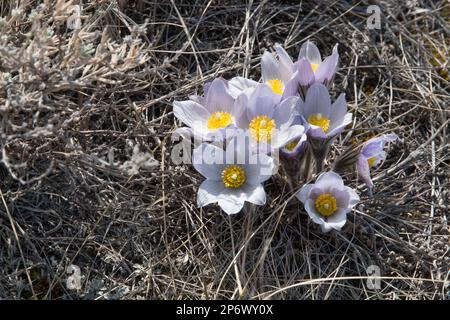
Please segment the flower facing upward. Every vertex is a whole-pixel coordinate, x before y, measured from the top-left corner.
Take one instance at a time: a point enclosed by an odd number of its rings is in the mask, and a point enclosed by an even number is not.
[[[334,229],[339,231],[346,223],[346,214],[360,201],[359,197],[353,189],[344,185],[342,178],[336,172],[326,172],[319,176],[314,184],[309,184],[305,185],[297,192],[296,196],[304,205],[306,211],[314,223],[319,224],[323,232],[327,232]]]
[[[279,100],[285,98],[296,95],[296,89],[290,84],[294,79],[295,65],[288,54],[281,45],[275,44],[276,57],[268,51],[264,52],[261,58],[261,68],[262,82],[268,86],[277,96]],[[235,97],[237,97],[241,92],[250,93],[258,87],[258,82],[241,77],[235,77],[229,81],[229,87]]]
[[[344,94],[341,94],[336,101],[332,105],[327,88],[321,84],[314,84],[309,89],[306,96],[305,102],[299,101],[297,106],[297,110],[304,122],[309,125],[308,134],[309,137],[324,139],[336,136],[338,134],[352,121],[352,114],[347,112],[347,106]]]
[[[398,136],[394,134],[385,134],[378,137],[375,137],[365,142],[360,152],[357,163],[357,170],[360,178],[370,189],[373,188],[373,183],[370,176],[370,169],[375,167],[379,165],[386,157],[386,152],[382,150],[387,142],[391,142],[397,140]]]
[[[197,137],[207,140],[212,140],[215,138],[220,140],[223,136],[224,130],[235,127],[235,119],[242,112],[236,109],[234,104],[235,100],[228,92],[227,82],[219,78],[214,80],[205,87],[205,97],[194,96],[190,96],[190,100],[184,101],[175,101],[173,109],[176,117],[188,126],[190,131]]]
[[[248,144],[248,136],[243,134],[239,134],[231,138],[225,150],[211,144],[203,144],[194,150],[193,157],[193,163],[196,170],[206,178],[199,187],[197,198],[198,207],[202,207],[212,203],[217,203],[228,214],[236,214],[241,210],[246,201],[254,204],[261,205],[265,204],[266,200],[266,195],[262,183],[271,177],[274,167],[274,162],[272,158],[264,154],[252,154]]]
[[[316,45],[309,41],[307,41],[301,46],[297,64],[296,62],[297,70],[296,77],[300,85],[305,86],[309,86],[315,83],[319,83],[327,85],[330,83],[336,71],[339,57],[337,50],[338,45],[336,44],[333,49],[332,55],[327,57],[322,61],[321,55]]]
[[[299,97],[290,97],[279,102],[279,97],[267,84],[259,84],[250,96],[245,95],[241,95],[237,98],[236,103],[245,113],[240,117],[236,119],[236,123],[239,128],[248,131],[251,138],[251,143],[253,147],[261,152],[269,152],[282,147],[294,139],[299,138],[304,134],[304,127],[301,125],[293,124],[296,116],[295,111],[295,106]]]

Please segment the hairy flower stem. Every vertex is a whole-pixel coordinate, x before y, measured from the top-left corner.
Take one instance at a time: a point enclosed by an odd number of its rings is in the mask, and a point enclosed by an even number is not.
[[[316,173],[319,173],[323,171],[324,165],[325,160],[329,152],[330,148],[331,145],[334,139],[334,137],[326,139],[312,139],[310,140],[310,144],[315,161],[316,165]]]

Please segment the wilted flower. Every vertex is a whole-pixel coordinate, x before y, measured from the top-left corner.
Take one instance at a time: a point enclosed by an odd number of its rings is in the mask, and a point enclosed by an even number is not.
[[[380,162],[384,161],[386,157],[386,152],[383,150],[385,143],[395,141],[399,137],[395,134],[385,134],[378,137],[373,138],[365,142],[362,148],[358,158],[357,165],[357,169],[359,176],[363,182],[367,185],[369,189],[373,189],[373,184],[370,175],[370,169],[378,166]]]
[[[336,44],[333,49],[332,55],[328,56],[322,61],[321,55],[316,45],[309,41],[308,41],[302,45],[300,49],[297,65],[297,78],[301,86],[309,86],[315,83],[319,83],[327,85],[330,83],[336,71],[339,55],[337,51],[338,45]]]
[[[306,211],[314,223],[319,224],[323,232],[327,232],[332,229],[339,230],[345,225],[347,213],[358,203],[360,199],[356,192],[351,188],[344,185],[342,178],[336,172],[327,172],[321,174],[317,179],[315,183],[305,185],[297,192],[296,196],[304,205]]]
[[[243,112],[235,107],[235,99],[229,94],[226,82],[221,79],[216,79],[205,88],[205,97],[194,96],[190,96],[190,100],[184,101],[175,101],[173,109],[174,115],[185,124],[189,127],[189,129],[195,136],[205,140],[222,139],[226,129],[235,128],[235,124],[236,118]],[[186,130],[184,127],[180,129]]]
[[[253,147],[262,152],[270,152],[284,146],[289,142],[301,137],[305,131],[303,125],[294,125],[293,122],[296,116],[294,112],[298,97],[290,97],[279,102],[279,97],[266,84],[259,84],[250,96],[244,95],[240,95],[236,101],[236,105],[245,111],[243,115],[236,119],[236,123],[239,128],[249,131]]]
[[[274,162],[272,158],[264,154],[252,154],[248,146],[248,140],[246,135],[239,134],[231,139],[227,146],[225,151],[218,147],[210,144],[203,144],[193,151],[193,163],[196,170],[206,178],[199,187],[197,198],[197,203],[199,208],[212,203],[217,203],[228,214],[236,214],[242,209],[246,201],[254,204],[261,205],[265,204],[266,200],[266,195],[262,183],[270,178],[274,169]]]

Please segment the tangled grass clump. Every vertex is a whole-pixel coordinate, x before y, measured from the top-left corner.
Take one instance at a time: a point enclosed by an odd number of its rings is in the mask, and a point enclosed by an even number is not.
[[[449,255],[449,132],[448,32],[449,4],[445,1],[416,0],[405,2],[380,1],[382,29],[369,31],[366,26],[368,0],[352,4],[346,2],[250,1],[122,1],[32,0],[3,2],[0,9],[0,297],[18,299],[181,299],[238,299],[448,299]],[[169,133],[177,129],[171,104],[193,92],[202,93],[203,84],[217,77],[229,78],[236,74],[257,79],[261,53],[280,42],[293,57],[303,42],[314,39],[320,49],[329,52],[331,44],[338,42],[341,62],[332,92],[344,92],[355,121],[342,133],[337,146],[360,143],[377,134],[394,131],[403,139],[372,175],[376,190],[373,199],[365,196],[341,233],[322,234],[301,211],[285,180],[275,176],[266,187],[270,201],[249,213],[231,218],[218,214],[217,207],[196,208],[194,200],[202,177],[189,166],[173,163],[169,157],[174,144]],[[370,289],[366,284],[368,266],[377,265],[381,270],[381,289]],[[74,287],[67,280],[79,271],[80,278]],[[330,149],[331,160],[344,150]],[[351,171],[345,178],[356,179]]]

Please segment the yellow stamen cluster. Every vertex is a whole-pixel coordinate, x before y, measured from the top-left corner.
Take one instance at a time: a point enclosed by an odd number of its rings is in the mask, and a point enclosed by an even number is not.
[[[267,83],[273,92],[276,94],[282,95],[284,90],[284,85],[282,81],[278,79],[271,79],[273,80],[268,80]]]
[[[224,169],[221,174],[222,180],[226,188],[237,188],[241,186],[245,183],[246,179],[245,171],[240,167],[235,165],[231,165]]]
[[[337,209],[336,204],[336,198],[334,197],[330,194],[322,194],[317,197],[317,198],[315,202],[315,207],[318,212],[323,216],[328,217],[335,213]]]
[[[252,136],[252,138],[258,142],[270,142],[274,129],[275,131],[276,125],[275,120],[271,119],[265,115],[261,115],[256,117],[252,119],[249,125],[250,132]]]
[[[207,121],[207,128],[211,131],[226,127],[232,123],[232,118],[231,114],[227,112],[223,112],[219,111],[220,112],[215,112],[211,115]]]
[[[291,152],[294,150],[297,145],[299,141],[299,139],[296,139],[286,144],[284,148],[288,151]]]
[[[377,159],[376,157],[370,157],[372,158],[368,158],[367,161],[370,168],[374,167]]]
[[[308,118],[308,122],[313,125],[321,127],[324,133],[325,133],[328,131],[330,123],[330,120],[327,118],[322,116],[322,114],[318,113],[320,114],[314,114],[309,116]]]
[[[319,65],[319,64],[314,63],[310,63],[311,68],[314,73],[315,73]]]

